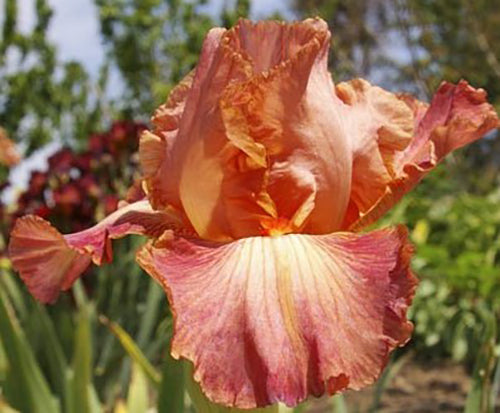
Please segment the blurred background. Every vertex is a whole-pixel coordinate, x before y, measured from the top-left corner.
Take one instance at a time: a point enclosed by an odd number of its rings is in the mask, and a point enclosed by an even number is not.
[[[139,174],[137,153],[138,133],[147,126],[152,111],[165,100],[170,89],[195,65],[204,35],[211,26],[232,26],[239,17],[291,19],[319,16],[327,21],[333,33],[330,63],[335,82],[361,76],[394,92],[408,91],[428,101],[442,80],[455,82],[462,78],[488,91],[490,101],[500,110],[500,6],[497,0],[398,0],[391,2],[372,0],[71,0],[0,0],[0,127],[0,249],[0,412],[195,412],[230,411],[206,404],[195,384],[182,378],[188,376],[187,367],[170,359],[167,344],[172,333],[172,318],[163,292],[134,262],[134,251],[142,241],[133,237],[115,242],[115,262],[88,270],[86,276],[54,305],[45,307],[35,303],[12,271],[4,250],[15,217],[30,213],[39,214],[65,233],[87,228],[112,211]],[[497,132],[449,157],[378,224],[405,223],[418,250],[412,264],[421,281],[410,315],[416,327],[411,343],[394,354],[382,378],[370,389],[304,403],[293,412],[425,412],[450,411],[485,412],[499,410],[500,375],[498,325],[500,310],[500,140]]]

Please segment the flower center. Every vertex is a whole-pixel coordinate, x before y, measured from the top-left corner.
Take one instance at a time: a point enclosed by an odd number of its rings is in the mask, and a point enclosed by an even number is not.
[[[289,219],[283,217],[279,217],[275,218],[270,217],[268,218],[261,218],[260,222],[261,226],[261,236],[268,236],[275,237],[283,235],[294,232],[293,230],[293,226]]]

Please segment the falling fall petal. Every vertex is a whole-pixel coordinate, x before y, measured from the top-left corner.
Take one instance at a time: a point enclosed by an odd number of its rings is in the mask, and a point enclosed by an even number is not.
[[[138,255],[138,261],[168,292],[175,318],[172,354],[175,358],[183,357],[193,362],[195,369],[194,376],[207,396],[214,402],[241,408],[255,408],[282,401],[292,407],[310,395],[332,394],[347,389],[359,389],[376,380],[386,363],[390,351],[408,340],[413,327],[405,317],[417,282],[408,267],[412,250],[408,243],[406,231],[401,227],[361,235],[342,233],[321,236],[293,234],[276,237],[250,237],[227,244],[219,244],[181,239],[161,241],[143,248]]]
[[[56,300],[61,290],[67,290],[85,270],[92,261],[98,265],[112,259],[111,239],[119,238],[129,234],[137,234],[151,236],[158,236],[168,229],[174,228],[179,225],[179,219],[171,213],[153,211],[147,200],[134,203],[118,210],[95,226],[82,232],[66,235],[62,235],[48,222],[37,216],[27,215],[17,220],[11,235],[9,246],[9,256],[13,266],[20,274],[32,295],[42,302],[51,303]]]

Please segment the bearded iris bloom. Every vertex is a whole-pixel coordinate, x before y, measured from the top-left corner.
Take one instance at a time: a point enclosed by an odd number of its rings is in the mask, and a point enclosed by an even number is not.
[[[462,81],[455,85],[443,82],[429,105],[407,95],[395,95],[360,79],[334,85],[326,66],[331,35],[324,21],[317,18],[294,23],[240,21],[231,31],[216,27],[207,34],[197,67],[174,90],[152,118],[153,130],[142,133],[140,151],[145,197],[141,200],[137,190],[120,208],[93,228],[64,236],[43,219],[31,215],[17,220],[9,246],[11,260],[32,294],[42,302],[53,302],[61,290],[67,290],[91,262],[99,264],[112,259],[111,240],[131,233],[147,235],[151,239],[137,254],[137,262],[164,287],[175,315],[171,355],[193,362],[195,379],[210,400],[228,406],[251,408],[282,402],[292,406],[308,397],[364,387],[378,378],[394,348],[406,344],[413,329],[406,316],[417,282],[409,267],[412,249],[403,226],[364,233],[358,232],[382,216],[448,153],[477,139],[500,124],[497,115],[486,99],[486,93]]]

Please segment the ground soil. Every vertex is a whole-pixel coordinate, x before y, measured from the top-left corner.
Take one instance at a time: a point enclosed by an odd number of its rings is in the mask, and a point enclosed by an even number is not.
[[[390,413],[421,413],[444,412],[463,412],[470,383],[470,378],[463,366],[450,362],[423,363],[410,360],[402,364],[400,368],[389,381],[383,393],[377,410],[372,410],[375,387],[373,386],[358,392],[350,391],[344,393],[344,399],[349,413],[365,413],[369,412]],[[327,413],[336,412],[330,405],[330,400],[319,400],[310,404],[309,413]],[[498,405],[494,412],[500,412],[500,405]]]

